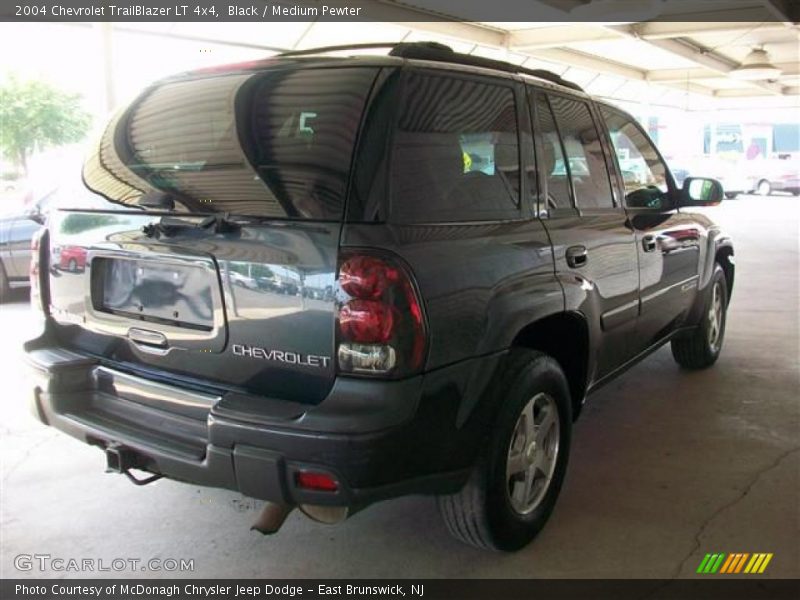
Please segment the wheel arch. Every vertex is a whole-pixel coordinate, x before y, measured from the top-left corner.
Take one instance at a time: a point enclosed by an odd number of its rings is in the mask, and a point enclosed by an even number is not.
[[[517,333],[512,342],[512,347],[521,347],[539,351],[547,354],[557,361],[567,379],[571,396],[573,420],[579,415],[587,391],[589,363],[589,329],[584,315],[577,312],[569,311],[551,315],[528,324]]]
[[[734,286],[735,272],[734,251],[732,245],[724,245],[717,248],[715,254],[715,262],[719,264],[723,270],[725,276],[728,294],[728,303],[730,300]]]

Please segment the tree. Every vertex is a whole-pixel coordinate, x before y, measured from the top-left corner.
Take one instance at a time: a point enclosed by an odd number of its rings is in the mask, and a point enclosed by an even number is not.
[[[38,81],[21,81],[12,75],[0,87],[0,150],[20,168],[26,173],[28,158],[34,150],[80,141],[88,132],[91,120],[90,115],[80,106],[80,95],[66,93],[44,82]]]

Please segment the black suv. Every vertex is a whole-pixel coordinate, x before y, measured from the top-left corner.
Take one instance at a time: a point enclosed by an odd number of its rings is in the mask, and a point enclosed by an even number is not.
[[[35,301],[46,315],[44,334],[25,346],[36,374],[35,411],[42,421],[105,451],[109,467],[140,483],[163,477],[234,490],[268,502],[257,528],[274,532],[293,506],[319,521],[334,522],[381,499],[417,493],[436,495],[450,531],[463,541],[482,547],[514,551],[533,539],[552,511],[566,472],[572,424],[588,394],[668,341],[680,366],[699,369],[713,364],[720,353],[734,274],[732,242],[709,219],[684,207],[716,204],[724,192],[714,180],[690,179],[678,190],[662,157],[634,118],[612,106],[598,102],[554,74],[455,53],[445,46],[426,44],[397,44],[387,56],[337,58],[319,50],[178,75],[152,85],[110,122],[83,170],[86,199],[104,198],[108,209],[65,208],[55,212],[37,240],[32,270]],[[84,250],[82,270],[61,269],[51,250],[68,246]]]

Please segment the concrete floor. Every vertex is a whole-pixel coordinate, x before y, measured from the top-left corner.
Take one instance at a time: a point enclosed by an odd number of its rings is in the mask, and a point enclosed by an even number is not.
[[[773,552],[766,577],[800,577],[800,468],[800,381],[798,377],[798,233],[800,198],[777,197],[741,198],[709,211],[735,236],[737,275],[723,356],[712,370],[692,373],[680,371],[665,348],[592,397],[576,427],[571,465],[561,499],[549,524],[535,543],[515,555],[486,554],[450,540],[430,497],[407,498],[372,507],[336,528],[312,523],[295,512],[276,536],[266,538],[248,530],[259,504],[235,494],[166,481],[138,489],[119,476],[103,474],[104,455],[34,421],[27,413],[28,389],[21,372],[19,344],[35,330],[24,295],[14,303],[0,307],[0,362],[3,366],[1,437],[2,477],[0,577],[40,575],[15,571],[12,560],[20,553],[99,559],[193,558],[197,577],[505,577],[666,578],[691,576],[706,552]],[[127,576],[159,574],[125,572]]]

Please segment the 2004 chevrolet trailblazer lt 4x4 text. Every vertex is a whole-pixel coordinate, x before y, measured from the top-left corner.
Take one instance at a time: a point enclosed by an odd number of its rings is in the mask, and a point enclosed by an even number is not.
[[[550,73],[457,53],[436,43],[395,44],[387,56],[333,57],[324,49],[290,53],[262,61],[186,73],[154,83],[109,123],[83,168],[84,189],[54,214],[34,241],[33,296],[45,317],[44,333],[25,347],[37,377],[34,408],[40,420],[105,451],[109,468],[142,483],[161,476],[234,490],[268,502],[256,528],[275,532],[294,506],[318,521],[335,522],[377,501],[406,494],[435,494],[450,532],[474,546],[508,551],[524,547],[543,526],[553,509],[566,472],[572,424],[588,394],[668,341],[678,364],[691,369],[712,366],[720,353],[734,274],[732,241],[706,217],[689,208],[720,203],[724,192],[717,181],[689,178],[679,190],[657,149],[634,118]],[[81,268],[65,269],[52,250],[65,247],[81,248]],[[101,198],[105,208],[81,209],[83,200]]]

